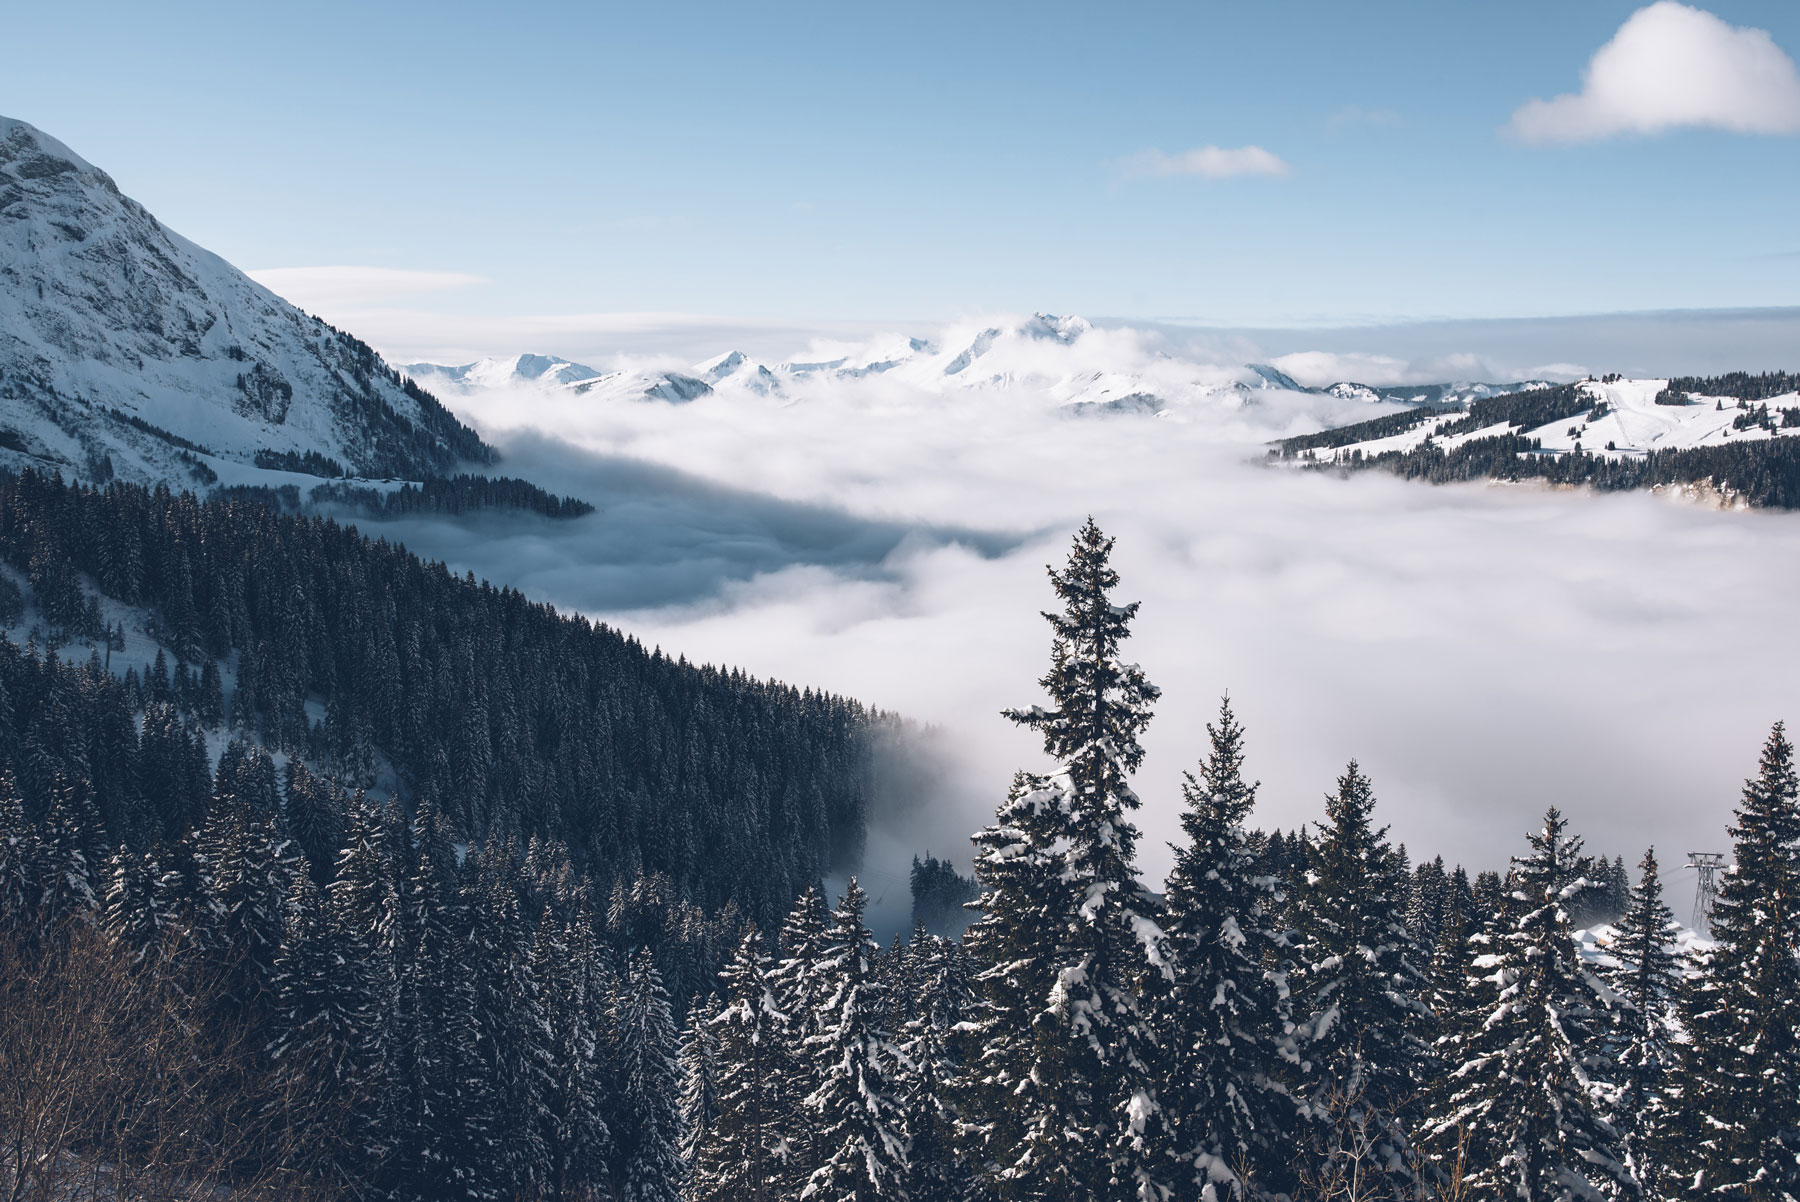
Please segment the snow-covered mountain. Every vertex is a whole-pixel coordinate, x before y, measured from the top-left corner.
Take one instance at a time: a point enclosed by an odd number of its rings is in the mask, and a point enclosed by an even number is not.
[[[843,394],[844,389],[888,389],[945,395],[1027,396],[1076,417],[1170,414],[1204,408],[1234,412],[1250,406],[1325,409],[1354,421],[1373,405],[1383,412],[1403,406],[1450,406],[1539,384],[1448,383],[1375,387],[1348,382],[1317,388],[1304,386],[1274,366],[1222,364],[1184,357],[1138,329],[1096,326],[1081,317],[1040,314],[992,323],[959,323],[930,338],[890,334],[859,342],[818,342],[779,362],[761,362],[736,349],[690,365],[628,365],[605,371],[549,355],[527,354],[457,366],[411,363],[401,370],[445,395],[473,395],[492,390],[537,390],[553,396],[588,398],[595,403],[633,401],[688,403],[706,396],[771,398],[783,403],[800,403]]]
[[[362,477],[417,477],[491,459],[493,452],[424,390],[402,379],[369,346],[286,303],[218,257],[166,228],[103,173],[60,142],[20,121],[0,117],[0,465],[49,467],[90,480],[191,481],[239,465],[327,467],[326,460]]]
[[[1516,428],[1506,419],[1475,428],[1476,419],[1452,413],[1427,419],[1399,433],[1312,451],[1314,460],[1348,460],[1356,455],[1366,459],[1389,451],[1408,452],[1423,446],[1428,439],[1445,452],[1472,441],[1511,433],[1537,440],[1543,454],[1564,454],[1578,447],[1593,454],[1615,459],[1640,458],[1652,452],[1716,446],[1800,435],[1800,391],[1752,403],[1733,397],[1669,392],[1669,380],[1610,378],[1580,381],[1574,387],[1579,395],[1578,412],[1527,428]]]

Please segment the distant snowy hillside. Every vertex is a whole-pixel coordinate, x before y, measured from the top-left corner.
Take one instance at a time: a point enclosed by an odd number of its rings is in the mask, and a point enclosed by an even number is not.
[[[190,483],[230,464],[280,466],[318,473],[343,469],[363,477],[420,477],[491,460],[493,452],[425,391],[404,381],[366,345],[283,301],[223,260],[167,229],[100,170],[26,123],[0,117],[0,465],[49,467],[96,482],[112,477]]]
[[[1442,484],[1483,479],[1618,491],[1647,488],[1732,507],[1800,509],[1800,376],[1788,372],[1734,373],[1712,378],[1626,379],[1617,375],[1470,401],[1465,412],[1428,408],[1395,411],[1348,425],[1280,439],[1268,453],[1279,461],[1300,467],[1383,471]]]
[[[523,390],[598,403],[639,402],[689,403],[712,395],[724,400],[762,398],[790,405],[858,395],[1005,396],[1060,410],[1068,417],[1238,415],[1255,419],[1249,423],[1268,430],[1349,420],[1414,405],[1451,405],[1532,385],[1444,384],[1375,388],[1351,382],[1309,389],[1272,366],[1219,364],[1176,355],[1142,330],[1096,327],[1082,317],[1041,314],[989,323],[959,323],[928,338],[889,334],[860,342],[818,342],[780,362],[761,362],[735,349],[683,367],[626,365],[607,372],[551,356],[529,354],[456,366],[409,364],[402,371],[446,395],[474,396],[500,390]]]
[[[1496,412],[1492,421],[1480,422],[1480,409],[1425,417],[1401,432],[1344,441],[1341,445],[1314,450],[1315,460],[1338,461],[1420,449],[1428,443],[1446,452],[1479,440],[1512,433],[1535,442],[1539,453],[1559,456],[1577,449],[1608,459],[1635,459],[1660,451],[1713,447],[1800,435],[1800,392],[1789,392],[1753,402],[1734,396],[1672,391],[1667,379],[1583,380],[1570,387],[1567,401],[1550,408],[1548,420],[1519,419],[1517,414]]]

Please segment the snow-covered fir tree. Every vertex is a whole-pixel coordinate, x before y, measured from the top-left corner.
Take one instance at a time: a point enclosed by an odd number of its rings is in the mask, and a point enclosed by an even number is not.
[[[709,1140],[720,1110],[718,1093],[719,1083],[718,1038],[714,1024],[723,1006],[717,999],[696,999],[690,1009],[680,1046],[679,1063],[682,1085],[680,1112],[682,1138],[680,1149],[684,1164],[692,1166],[699,1159],[699,1151]]]
[[[1530,836],[1530,854],[1512,861],[1516,914],[1474,961],[1474,972],[1488,978],[1491,1009],[1452,1050],[1460,1059],[1434,1130],[1438,1146],[1462,1152],[1447,1168],[1471,1197],[1513,1197],[1523,1202],[1590,1202],[1638,1197],[1620,1136],[1599,1111],[1608,1073],[1602,1042],[1611,992],[1580,962],[1566,906],[1590,885],[1579,873],[1581,840],[1569,836],[1563,815],[1551,808],[1541,831]]]
[[[1069,898],[1057,885],[1060,871],[1056,853],[1062,798],[1041,776],[1019,771],[994,823],[975,834],[975,872],[982,891],[974,905],[982,915],[966,932],[964,946],[977,969],[974,980],[979,999],[971,1018],[959,1033],[963,1064],[958,1131],[966,1160],[1001,1198],[1050,1198],[1079,1189],[1076,1156],[1087,1146],[1087,1128],[1070,1120],[1075,1130],[1065,1139],[1062,1060],[1070,1053],[1065,1042],[1036,1039],[1037,1025],[1058,982],[1055,933],[1070,925]]]
[[[1623,1139],[1629,1166],[1648,1195],[1659,1198],[1668,1119],[1668,1078],[1676,1063],[1678,1022],[1675,1009],[1683,974],[1674,943],[1680,929],[1663,899],[1657,858],[1652,847],[1641,860],[1639,882],[1629,895],[1628,906],[1616,927],[1610,950],[1618,963],[1605,974],[1620,1001],[1611,1038],[1615,1046],[1616,1090],[1611,1116]]]
[[[918,927],[906,951],[905,998],[912,1000],[911,1013],[901,1034],[903,1055],[899,1064],[899,1088],[909,1146],[903,1193],[913,1202],[949,1202],[961,1198],[967,1175],[957,1156],[955,1133],[958,1115],[953,1090],[961,1069],[953,1050],[953,1031],[968,1011],[972,999],[961,945]]]
[[[176,917],[164,911],[157,885],[162,872],[153,852],[139,852],[122,844],[110,856],[104,872],[105,886],[102,921],[104,929],[116,944],[126,949],[135,965],[144,965],[155,960]],[[277,924],[276,941],[278,946],[285,910],[284,898],[279,900],[275,914]]]
[[[478,1034],[475,1018],[475,991],[460,934],[467,923],[456,883],[454,853],[432,807],[423,804],[415,815],[406,878],[412,945],[402,962],[399,1011],[404,1015],[408,1042],[405,1079],[399,1084],[404,1110],[400,1126],[404,1136],[394,1158],[400,1196],[427,1199],[481,1199],[487,1195],[476,1164],[501,1154],[495,1144],[495,1114],[489,1083],[477,1058]]]
[[[42,851],[38,830],[27,821],[22,797],[11,769],[0,769],[0,932],[25,925],[35,907],[36,882],[40,872],[38,864]]]
[[[37,871],[31,894],[40,920],[47,927],[71,920],[89,922],[96,916],[100,897],[97,881],[98,862],[96,837],[99,826],[86,782],[57,773],[52,778],[49,809],[37,832],[32,857]]]
[[[1144,755],[1138,740],[1159,694],[1140,669],[1118,655],[1139,606],[1113,604],[1110,595],[1119,578],[1109,563],[1113,544],[1090,519],[1077,534],[1067,567],[1049,572],[1061,609],[1045,615],[1053,630],[1050,671],[1041,681],[1054,706],[1007,712],[1010,718],[1038,732],[1060,768],[1047,778],[1021,774],[993,824],[977,837],[982,919],[969,933],[970,950],[985,964],[980,977],[988,1005],[976,1029],[992,1043],[972,1065],[967,1126],[1002,1198],[1055,1196],[1147,1200],[1166,1196],[1170,1174],[1166,1120],[1157,1090],[1154,1032],[1141,1004],[1146,976],[1168,973],[1155,899],[1137,879],[1134,860],[1137,832],[1128,815],[1140,804],[1128,781]]]
[[[1375,802],[1371,783],[1353,760],[1326,801],[1326,821],[1305,838],[1307,871],[1299,890],[1294,1004],[1302,1065],[1295,1083],[1308,1116],[1314,1148],[1303,1176],[1321,1194],[1329,1183],[1360,1182],[1366,1197],[1415,1199],[1421,1190],[1414,1130],[1422,1114],[1427,1048],[1421,1038],[1431,1016],[1424,999],[1429,987],[1416,963],[1404,913],[1410,872],[1372,819]]]
[[[552,1192],[559,1196],[575,1196],[604,1187],[614,1140],[605,1117],[607,1091],[601,1041],[610,1024],[606,1011],[608,975],[602,971],[592,912],[578,909],[576,921],[564,921],[546,906],[533,947],[533,973],[543,986],[545,1011],[549,1026],[548,1127],[544,1133]]]
[[[819,1159],[799,1196],[819,1202],[863,1202],[904,1198],[909,1149],[897,1087],[902,1058],[887,1028],[888,998],[876,971],[876,945],[863,919],[868,897],[853,877],[834,913],[821,966],[829,991],[819,1011],[818,1032],[808,1039],[807,1055],[814,1063],[818,1085],[804,1103],[810,1121],[816,1124]]]
[[[760,937],[753,932],[745,934],[730,964],[720,973],[726,1006],[712,1022],[719,1045],[718,1113],[709,1137],[696,1149],[687,1196],[690,1202],[772,1202],[792,1195],[785,1190],[792,1170],[790,1134],[800,1118],[800,1098],[793,1093],[794,1057],[787,1041],[788,1019],[777,1007],[769,982]]]
[[[1435,947],[1445,910],[1449,900],[1450,881],[1442,855],[1419,864],[1413,871],[1407,914],[1408,927],[1416,948],[1431,949]]]
[[[686,1169],[682,1159],[679,1103],[681,1086],[678,1039],[668,997],[649,949],[637,950],[622,984],[614,1026],[617,1106],[613,1138],[616,1146],[615,1193],[623,1202],[678,1202]]]
[[[1800,782],[1785,729],[1777,723],[1762,749],[1758,775],[1745,783],[1732,831],[1735,863],[1722,877],[1710,924],[1715,946],[1701,960],[1699,973],[1682,1002],[1682,1016],[1689,1035],[1678,1077],[1683,1117],[1670,1142],[1679,1177],[1694,1196],[1790,1199],[1800,1196],[1800,975]]]
[[[1486,1016],[1478,999],[1480,982],[1471,983],[1471,972],[1475,953],[1474,940],[1483,937],[1472,913],[1472,896],[1450,897],[1438,926],[1437,943],[1431,952],[1429,1004],[1431,1015],[1432,1046],[1427,1068],[1428,1094],[1441,1095],[1447,1085],[1447,1072],[1461,1062],[1455,1049],[1461,1046],[1467,1034]]]
[[[831,991],[830,974],[824,962],[830,938],[831,917],[823,894],[817,885],[807,885],[783,922],[777,939],[778,959],[770,973],[770,986],[779,1011],[787,1017],[789,1042],[796,1049],[805,1049],[821,1029],[824,1003]],[[823,1161],[826,1154],[818,1145],[820,1134],[813,1123],[799,1123],[789,1136],[797,1187],[803,1187],[812,1168]],[[791,1089],[795,1097],[802,1099],[811,1095],[821,1082],[817,1060],[803,1051],[795,1056]]]
[[[275,961],[283,930],[283,909],[295,867],[279,825],[279,810],[266,810],[229,792],[218,799],[197,840],[195,858],[199,887],[198,918],[202,924],[201,942],[220,969],[228,996],[241,1009],[259,1002],[272,987]]]
[[[506,1196],[548,1190],[553,1170],[546,1134],[554,1127],[555,1117],[550,1110],[553,1065],[552,1032],[532,954],[534,930],[523,911],[518,849],[512,841],[489,841],[465,867],[470,903],[468,947],[475,971],[477,1045],[485,1077],[491,1087],[496,1117],[495,1144],[502,1154],[479,1166],[488,1176],[485,1187]]]
[[[1183,781],[1185,845],[1179,847],[1164,893],[1165,928],[1176,973],[1172,984],[1158,999],[1163,1097],[1174,1116],[1173,1146],[1181,1168],[1179,1193],[1219,1202],[1252,1192],[1283,1167],[1291,1152],[1284,1139],[1294,1125],[1294,1104],[1278,1077],[1281,1065],[1294,1059],[1292,1025],[1288,1015],[1284,938],[1275,918],[1281,901],[1274,879],[1261,873],[1244,824],[1254,806],[1257,785],[1243,779],[1243,730],[1225,698],[1216,723],[1206,726],[1212,748],[1196,779],[1190,772]]]
[[[398,1005],[398,942],[402,936],[398,875],[387,833],[387,820],[380,808],[359,795],[352,808],[346,839],[327,893],[333,956],[328,975],[330,991],[355,1026],[348,1052],[350,1088],[359,1118],[355,1137],[367,1162],[361,1175],[372,1180],[379,1165],[392,1152],[394,1084],[398,1053],[394,1020]]]

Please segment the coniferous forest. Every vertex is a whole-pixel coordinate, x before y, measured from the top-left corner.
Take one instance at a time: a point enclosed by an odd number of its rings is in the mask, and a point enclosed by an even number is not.
[[[1256,830],[1251,737],[1223,701],[1204,757],[1181,782],[1183,839],[1160,891],[1139,876],[1133,780],[1160,690],[1123,652],[1138,607],[1119,601],[1110,541],[1089,521],[1056,569],[1045,698],[1006,716],[1041,736],[1051,771],[1021,771],[973,845],[977,894],[960,941],[926,932],[878,947],[856,882],[831,898],[820,879],[853,859],[862,821],[861,739],[873,717],[850,702],[691,667],[321,520],[115,485],[99,492],[29,475],[0,482],[0,554],[50,622],[117,640],[91,591],[151,611],[179,660],[124,677],[31,643],[0,642],[0,1181],[14,1199],[235,1196],[379,1199],[613,1199],[654,1202],[1362,1199],[1800,1198],[1800,784],[1786,732],[1776,724],[1737,805],[1709,951],[1680,955],[1653,850],[1632,884],[1622,862],[1591,855],[1554,808],[1501,871],[1411,863],[1381,822],[1376,783],[1351,761],[1301,832]],[[953,867],[929,857],[914,872],[937,908],[963,889]],[[1584,960],[1572,933],[1603,918],[1617,925],[1609,959]],[[371,792],[379,768],[402,788]]]

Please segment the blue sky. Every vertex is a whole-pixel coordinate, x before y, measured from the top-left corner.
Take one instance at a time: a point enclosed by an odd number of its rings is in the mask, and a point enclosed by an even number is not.
[[[70,143],[172,226],[245,268],[363,266],[479,277],[416,300],[430,312],[468,316],[613,312],[699,313],[766,321],[925,320],[990,309],[1071,311],[1126,318],[1278,325],[1800,304],[1800,136],[1702,126],[1534,143],[1507,129],[1522,104],[1580,90],[1583,70],[1640,5],[1559,2],[1002,5],[198,4],[17,5],[7,19],[12,52],[0,74],[0,108]],[[1766,30],[1788,61],[1800,50],[1800,4],[1720,0],[1707,8],[1729,25]],[[1286,169],[1282,175],[1157,174],[1200,148],[1258,148]]]

